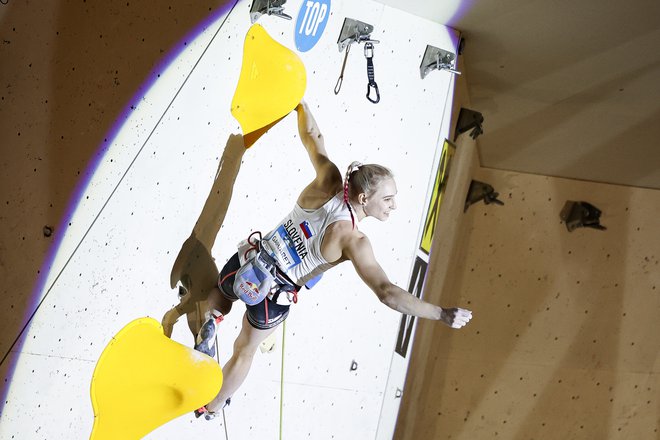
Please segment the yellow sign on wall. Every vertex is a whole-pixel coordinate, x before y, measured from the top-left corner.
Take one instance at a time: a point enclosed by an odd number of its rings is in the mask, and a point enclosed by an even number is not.
[[[451,162],[455,153],[456,147],[450,141],[445,140],[443,146],[432,193],[429,202],[420,245],[420,249],[427,254],[430,254],[431,245],[441,206],[449,175],[450,167]]]

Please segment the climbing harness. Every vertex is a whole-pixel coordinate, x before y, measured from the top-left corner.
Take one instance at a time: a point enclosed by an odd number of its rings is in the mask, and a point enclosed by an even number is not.
[[[364,51],[365,57],[367,60],[367,71],[368,81],[367,92],[366,96],[369,101],[375,104],[380,101],[380,96],[378,86],[375,80],[373,60],[374,50],[373,44],[369,41],[365,42]],[[372,98],[371,95],[372,89],[376,94],[376,99]]]
[[[269,323],[269,311],[267,299],[278,304],[285,305],[298,302],[298,292],[299,288],[278,265],[274,257],[267,252],[261,245],[263,235],[258,231],[254,231],[247,239],[239,242],[238,249],[240,268],[236,271],[228,274],[221,280],[220,284],[230,276],[234,274],[233,291],[242,301],[249,305],[255,305],[263,302],[265,310],[265,323]]]

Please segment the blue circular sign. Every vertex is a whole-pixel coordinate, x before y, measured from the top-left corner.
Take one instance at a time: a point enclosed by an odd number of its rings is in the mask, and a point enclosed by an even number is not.
[[[301,52],[305,52],[314,47],[319,40],[327,24],[330,13],[330,0],[303,0],[296,23],[295,30],[295,42],[297,49]]]

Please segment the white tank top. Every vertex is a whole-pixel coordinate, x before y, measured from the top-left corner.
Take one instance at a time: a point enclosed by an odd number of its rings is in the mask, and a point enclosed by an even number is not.
[[[311,211],[303,209],[296,203],[292,211],[270,232],[262,240],[262,245],[277,261],[279,266],[297,285],[302,286],[310,280],[330,268],[331,264],[324,259],[321,253],[321,246],[327,227],[334,222],[341,220],[351,220],[351,215],[343,199],[343,193],[340,192],[318,209]]]

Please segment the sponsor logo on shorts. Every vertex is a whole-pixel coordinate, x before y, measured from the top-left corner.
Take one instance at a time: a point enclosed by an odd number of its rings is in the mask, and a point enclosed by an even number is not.
[[[275,322],[279,320],[280,318],[281,320],[281,315],[276,316],[278,317],[273,318],[269,318],[267,322],[267,324],[270,324]]]

